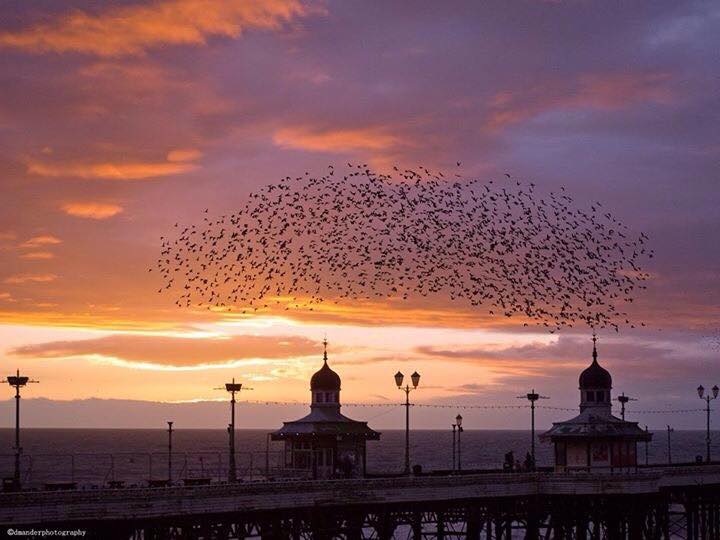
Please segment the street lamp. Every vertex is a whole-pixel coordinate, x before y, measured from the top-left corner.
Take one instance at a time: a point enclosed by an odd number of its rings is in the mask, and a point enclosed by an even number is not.
[[[453,423],[452,425],[451,423],[452,429],[452,471],[454,472],[456,469],[456,432],[457,424]]]
[[[20,477],[20,459],[22,451],[20,444],[20,388],[29,383],[36,383],[40,381],[31,380],[26,376],[20,376],[18,369],[15,375],[8,376],[7,381],[9,385],[15,388],[16,411],[15,418],[15,447],[14,476],[13,481],[15,489],[19,490],[21,486]]]
[[[171,421],[167,421],[168,427],[168,485],[172,484],[172,444],[173,422]]]
[[[251,390],[251,388],[245,387],[244,389],[241,383],[236,383],[234,377],[231,383],[226,383],[224,389],[231,394],[231,423],[229,424],[227,429],[229,437],[229,461],[228,478],[229,482],[237,482],[236,472],[235,451],[235,405],[236,403],[235,394],[243,390]]]
[[[458,430],[458,438],[457,457],[458,471],[462,470],[461,459],[461,433],[463,432],[462,423],[463,418],[459,413],[456,417],[456,423]]]
[[[701,384],[697,389],[698,396],[702,399],[706,401],[706,460],[709,464],[711,460],[711,446],[710,423],[710,401],[717,398],[720,390],[716,384],[712,389],[712,397],[709,395],[705,396],[705,389]]]
[[[546,396],[542,396],[537,393],[532,389],[530,393],[529,393],[524,396],[518,396],[517,399],[526,399],[530,401],[531,415],[531,455],[533,464],[533,468],[536,462],[535,459],[535,402],[541,399],[550,399]]]
[[[625,420],[625,412],[626,404],[630,401],[638,401],[636,400],[638,399],[627,396],[625,396],[624,391],[622,394],[617,397],[617,401],[621,404],[621,416],[622,420]]]
[[[672,464],[671,447],[671,433],[675,430],[669,425],[667,425],[667,448],[668,464]]]
[[[411,375],[412,387],[409,384],[404,387],[403,386],[404,375],[399,370],[394,377],[397,388],[405,392],[406,396],[406,400],[404,405],[406,408],[406,426],[405,449],[405,466],[404,471],[406,475],[410,475],[410,453],[409,430],[409,407],[410,409],[409,395],[410,391],[417,389],[420,380],[420,376],[416,371]]]

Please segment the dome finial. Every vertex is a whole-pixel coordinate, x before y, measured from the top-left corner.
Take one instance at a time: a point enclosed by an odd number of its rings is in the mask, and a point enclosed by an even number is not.
[[[328,365],[327,347],[328,343],[327,338],[324,338],[322,342],[324,347],[323,360],[324,360],[323,365],[311,378],[311,390],[332,390],[339,391],[341,383],[340,378]]]
[[[597,341],[597,335],[594,329],[593,330],[593,335],[592,339],[593,343],[593,352],[592,354],[594,363],[595,362],[597,362],[597,355],[598,357],[596,345]]]

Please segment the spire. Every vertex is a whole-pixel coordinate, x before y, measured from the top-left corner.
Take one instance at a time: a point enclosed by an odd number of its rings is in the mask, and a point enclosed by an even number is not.
[[[593,335],[592,339],[593,343],[593,351],[592,356],[593,358],[593,362],[597,363],[597,358],[598,356],[596,347],[597,337],[597,336],[594,330],[593,331]]]
[[[328,357],[327,354],[327,345],[328,343],[326,335],[323,341],[324,349],[323,359],[325,364],[327,364]]]

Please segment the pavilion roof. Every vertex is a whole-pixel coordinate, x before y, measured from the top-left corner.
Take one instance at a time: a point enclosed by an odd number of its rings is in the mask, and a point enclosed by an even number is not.
[[[586,409],[577,416],[565,421],[553,423],[553,427],[540,436],[541,440],[549,440],[554,441],[566,439],[570,440],[589,439],[605,439],[609,438],[633,441],[649,441],[653,435],[639,427],[638,422],[626,421],[611,415],[601,414],[591,409]]]
[[[271,439],[276,440],[303,435],[349,435],[360,436],[369,440],[376,440],[380,438],[380,433],[368,427],[367,422],[357,421],[344,416],[335,408],[326,408],[316,407],[306,416],[297,420],[283,423],[283,427],[271,433]]]

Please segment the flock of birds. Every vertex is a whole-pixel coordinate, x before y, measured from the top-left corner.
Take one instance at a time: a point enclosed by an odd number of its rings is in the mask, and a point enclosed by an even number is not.
[[[350,305],[359,300],[457,301],[501,317],[519,316],[524,324],[538,324],[552,330],[583,324],[602,329],[634,324],[624,310],[649,276],[640,266],[644,259],[652,257],[645,234],[633,234],[597,201],[587,210],[578,209],[565,191],[539,196],[533,183],[524,183],[507,175],[500,181],[484,181],[434,173],[422,167],[415,170],[394,168],[391,174],[378,174],[364,164],[349,164],[341,171],[330,165],[325,175],[288,177],[252,193],[240,211],[211,220],[207,209],[201,225],[176,226],[175,238],[163,238],[157,268],[164,282],[159,292],[175,291],[177,305],[247,313],[279,306],[283,309],[313,309],[314,305],[330,302]]]

